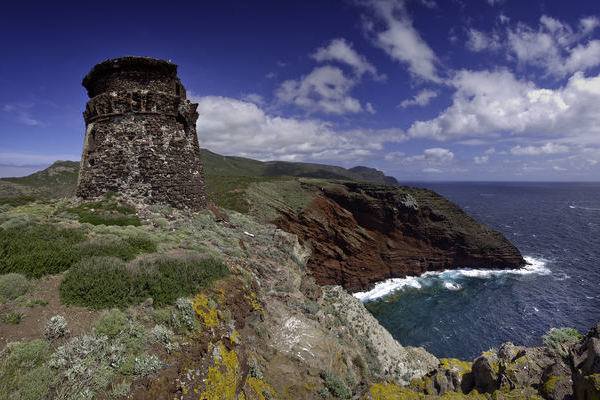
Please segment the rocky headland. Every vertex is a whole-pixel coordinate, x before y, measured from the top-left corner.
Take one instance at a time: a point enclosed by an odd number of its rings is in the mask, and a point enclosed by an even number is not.
[[[600,326],[581,338],[572,334],[552,334],[547,347],[529,348],[508,344],[484,353],[473,362],[436,358],[423,349],[400,345],[349,291],[364,290],[378,280],[455,267],[519,268],[524,262],[519,252],[502,235],[478,223],[452,203],[431,191],[358,180],[301,177],[303,165],[284,166],[294,177],[262,174],[263,163],[211,154],[205,160],[206,171],[221,171],[205,177],[211,206],[203,211],[180,210],[161,205],[128,204],[128,199],[116,195],[90,204],[69,196],[68,180],[77,176],[77,164],[60,163],[35,176],[0,182],[11,195],[0,200],[0,290],[3,297],[0,307],[0,399],[100,398],[105,399],[366,399],[600,399]],[[195,264],[216,267],[212,274],[194,272]],[[325,175],[333,170],[309,165],[308,170]],[[256,172],[248,176],[225,173],[236,169]],[[57,179],[62,183],[60,193],[51,192]],[[193,287],[187,283],[193,278],[203,283]]]

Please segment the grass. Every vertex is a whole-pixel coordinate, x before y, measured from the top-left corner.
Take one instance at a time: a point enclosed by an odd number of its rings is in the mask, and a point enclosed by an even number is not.
[[[131,236],[118,240],[97,240],[86,241],[86,237],[80,230],[69,228],[61,228],[48,224],[28,224],[24,226],[5,229],[0,229],[0,273],[19,273],[29,277],[38,278],[45,275],[59,273],[69,268],[77,262],[83,259],[99,256],[112,256],[128,261],[134,259],[139,253],[156,251],[156,242],[148,238],[140,236]],[[2,284],[0,279],[0,296],[2,296]]]
[[[83,260],[67,272],[59,288],[62,301],[66,304],[81,305],[92,309],[121,308],[140,303],[148,298],[152,298],[155,307],[161,307],[175,303],[177,298],[191,295],[201,287],[206,287],[215,280],[225,277],[228,273],[227,267],[220,261],[192,254],[174,256],[163,256],[148,260],[128,264],[117,258],[99,257]]]
[[[36,224],[18,228],[0,229],[0,273],[7,273],[12,272],[21,273],[29,277],[40,277],[44,275],[61,272],[68,268],[79,259],[78,251],[74,245],[85,241],[85,235],[76,229],[62,229],[46,224]]]
[[[211,175],[205,175],[205,181],[208,195],[211,201],[216,205],[222,208],[233,210],[245,214],[249,211],[245,192],[249,185],[253,183],[274,180],[279,180],[279,178],[272,178],[256,176],[233,176]]]
[[[23,196],[9,197],[0,197],[0,205],[2,204],[6,204],[15,207],[25,205],[30,203],[36,201],[36,198],[34,196],[22,195]]]
[[[31,286],[29,282],[25,276],[21,274],[15,273],[7,273],[9,274],[0,275],[0,297],[6,299],[13,300],[27,293]]]
[[[5,315],[2,319],[3,322],[8,325],[15,325],[20,323],[24,314],[17,312],[9,312],[9,313]]]
[[[10,399],[37,400],[45,398],[49,391],[51,382],[53,377],[53,372],[45,365],[49,358],[51,352],[49,344],[41,338],[30,342],[24,342],[9,346],[0,355],[0,399]]]
[[[89,223],[93,225],[108,225],[127,226],[125,225],[141,226],[141,221],[137,216],[134,208],[128,204],[123,204],[112,198],[108,198],[97,202],[83,203],[75,207],[69,208],[65,210],[78,216],[79,223]]]

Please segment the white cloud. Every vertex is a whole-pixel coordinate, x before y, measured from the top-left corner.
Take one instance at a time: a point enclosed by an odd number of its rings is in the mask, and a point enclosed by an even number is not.
[[[507,16],[503,14],[500,14],[498,17],[500,23],[502,24],[506,24],[510,22],[510,18]]]
[[[510,52],[520,63],[539,67],[545,70],[547,74],[560,77],[579,71],[585,71],[596,66],[600,65],[600,40],[589,40],[585,43],[587,36],[600,26],[600,20],[594,16],[582,18],[576,30],[569,25],[549,16],[542,15],[537,28],[521,23],[516,26],[516,28],[507,30],[507,40]]]
[[[489,35],[481,31],[472,28],[467,31],[468,39],[466,43],[466,47],[470,50],[476,52],[487,50],[498,50],[501,46],[500,39],[497,34],[493,34]]]
[[[387,161],[391,161],[403,165],[410,165],[414,164],[434,167],[449,164],[454,158],[454,153],[448,149],[442,148],[430,148],[425,150],[422,154],[406,157],[405,158],[404,153],[397,152],[388,154],[385,158]]]
[[[497,5],[495,4],[500,4],[505,0],[486,0],[489,5],[492,6]]]
[[[352,67],[357,75],[360,76],[367,72],[373,76],[377,80],[385,79],[385,75],[379,75],[376,69],[366,58],[355,51],[351,43],[342,38],[338,38],[332,40],[327,46],[318,48],[314,54],[311,57],[320,62],[331,61],[335,61],[346,64]]]
[[[487,155],[483,155],[485,156],[475,156],[474,159],[475,164],[479,164],[478,165],[487,163],[489,160],[489,156]]]
[[[403,0],[368,0],[363,3],[373,10],[376,16],[377,21],[365,16],[365,27],[367,32],[374,44],[382,49],[393,59],[407,66],[410,73],[427,81],[441,82],[436,66],[438,60],[433,51],[414,28],[410,17],[405,7]]]
[[[551,167],[556,171],[567,171],[567,169],[559,166],[554,165],[556,166]]]
[[[400,107],[404,108],[415,105],[422,106],[429,104],[430,100],[438,96],[437,92],[431,90],[425,89],[420,92],[411,99],[404,100],[400,103]]]
[[[432,120],[414,122],[407,132],[409,136],[442,140],[467,137],[476,138],[496,138],[502,135],[547,137],[555,142],[559,141],[563,144],[600,144],[600,117],[596,105],[600,103],[600,75],[593,77],[585,77],[583,73],[575,73],[562,88],[552,89],[539,88],[532,82],[516,79],[512,73],[506,70],[488,71],[470,71],[464,70],[456,73],[449,83],[457,89],[452,99],[453,104]]]
[[[315,119],[306,119],[286,118],[268,114],[256,104],[226,97],[210,96],[201,97],[190,96],[191,100],[199,104],[197,128],[200,145],[218,153],[243,156],[266,160],[338,160],[354,162],[384,151],[384,143],[405,141],[406,137],[402,131],[397,129],[381,130],[356,129],[350,130],[339,130],[331,123]]]
[[[272,72],[270,72],[265,75],[265,78],[269,79],[273,79],[277,76],[276,73]]]
[[[422,172],[429,173],[442,173],[443,171],[441,169],[437,168],[426,168],[422,170]]]
[[[550,154],[565,153],[569,151],[569,147],[564,145],[557,144],[549,142],[542,146],[527,146],[523,147],[518,145],[510,149],[510,153],[514,155],[545,155]]]
[[[492,147],[488,149],[483,153],[486,155],[490,155],[495,153],[496,151],[494,147]]]
[[[588,34],[592,32],[597,28],[600,27],[600,20],[598,17],[594,16],[589,16],[581,19],[580,22],[581,29],[584,34]]]
[[[263,96],[260,95],[256,93],[250,93],[242,95],[242,100],[249,102],[254,103],[258,105],[263,105],[265,102]]]
[[[358,100],[349,95],[350,90],[356,85],[357,81],[352,78],[346,77],[340,68],[329,66],[322,66],[314,69],[311,73],[296,80],[288,80],[282,83],[280,87],[276,90],[275,95],[281,103],[292,104],[301,107],[313,112],[320,112],[334,114],[357,113],[363,111],[363,108]]]
[[[32,107],[33,109],[34,104],[16,103],[11,104],[5,104],[3,107],[3,111],[14,115],[17,121],[23,124],[31,126],[41,126],[42,124],[40,121],[32,117],[31,112]]]

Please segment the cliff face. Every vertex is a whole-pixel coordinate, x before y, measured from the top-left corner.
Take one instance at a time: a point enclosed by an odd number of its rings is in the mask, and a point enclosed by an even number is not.
[[[373,283],[390,278],[421,274],[427,271],[460,268],[517,268],[525,264],[520,253],[503,235],[480,224],[454,204],[432,191],[422,189],[353,182],[343,182],[315,188],[315,198],[300,212],[279,209],[280,217],[274,221],[278,227],[296,235],[313,248],[313,255],[308,264],[319,284],[324,285],[340,284],[350,291],[367,290]]]

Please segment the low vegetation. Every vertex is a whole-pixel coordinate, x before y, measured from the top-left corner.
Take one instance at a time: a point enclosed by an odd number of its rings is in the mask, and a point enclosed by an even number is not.
[[[563,356],[567,356],[569,352],[569,346],[583,338],[583,335],[576,330],[572,328],[561,327],[563,328],[553,328],[549,330],[547,334],[542,336],[542,339],[546,346],[559,354]]]
[[[69,208],[66,211],[77,215],[80,223],[89,223],[93,225],[110,225],[125,226],[127,225],[140,226],[142,221],[137,217],[135,209],[131,206],[120,202],[110,197],[102,201],[87,203],[83,203],[75,207]]]
[[[15,273],[10,273],[8,274],[0,275],[0,300],[13,300],[27,293],[31,286],[29,282],[25,276],[21,274]]]
[[[70,267],[80,257],[75,245],[84,241],[87,237],[81,232],[74,229],[64,229],[48,224],[30,224],[23,227],[5,228],[0,230],[0,273],[16,272],[24,274],[29,277],[40,277],[44,275],[58,273]]]
[[[28,204],[33,202],[37,199],[33,196],[25,195],[21,195],[23,196],[7,197],[0,197],[0,205],[1,205],[5,204],[10,206],[15,207]]]
[[[121,308],[140,303],[148,298],[152,298],[155,306],[160,307],[174,303],[178,297],[193,295],[199,288],[205,287],[215,280],[225,277],[228,272],[227,267],[220,261],[190,253],[176,256],[161,256],[128,264],[118,258],[110,257],[95,257],[83,260],[67,272],[60,286],[61,299],[64,303],[83,306],[93,309],[99,309],[116,307]]]
[[[5,229],[0,228],[0,273],[19,273],[31,277],[38,278],[45,275],[59,273],[69,268],[80,260],[96,256],[114,256],[126,261],[131,260],[141,252],[156,252],[156,243],[148,238],[137,236],[126,237],[122,239],[108,240],[93,240],[87,241],[86,235],[80,230],[72,228],[62,228],[49,224],[32,223],[22,226]]]

